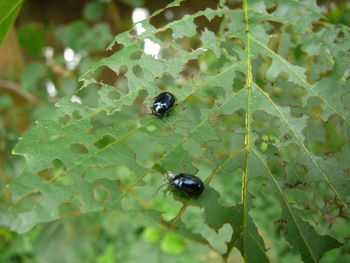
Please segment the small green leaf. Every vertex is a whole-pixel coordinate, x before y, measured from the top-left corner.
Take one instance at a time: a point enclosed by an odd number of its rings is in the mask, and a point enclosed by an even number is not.
[[[173,31],[173,36],[174,38],[191,37],[196,34],[196,28],[194,24],[194,18],[190,16],[186,16],[182,19],[180,23],[177,21],[170,24],[169,26]]]
[[[156,243],[160,240],[161,236],[161,231],[158,229],[152,227],[148,227],[144,230],[143,235],[144,239],[149,242],[152,243]]]
[[[170,232],[163,237],[163,238],[161,242],[161,249],[166,253],[174,255],[178,255],[182,253],[183,253],[184,249],[185,249],[183,239],[179,236],[174,233]]]
[[[93,2],[89,2],[84,6],[83,13],[84,18],[90,21],[95,21],[99,19],[103,16],[104,10],[104,4],[101,2],[95,1],[91,1]]]
[[[38,89],[42,88],[42,84],[40,81],[44,79],[44,78],[47,74],[47,68],[44,64],[38,63],[34,63],[29,65],[28,65],[23,72],[21,76],[21,87],[29,91],[40,90]]]

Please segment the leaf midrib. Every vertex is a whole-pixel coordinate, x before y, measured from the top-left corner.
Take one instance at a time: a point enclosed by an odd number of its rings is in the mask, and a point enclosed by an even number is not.
[[[246,40],[245,46],[246,45],[247,58],[246,62],[247,66],[246,81],[245,86],[248,90],[247,102],[246,119],[245,125],[246,127],[246,134],[245,139],[246,151],[245,162],[242,177],[242,187],[241,200],[243,208],[242,221],[242,232],[244,232],[248,229],[247,220],[248,215],[247,200],[248,188],[247,190],[248,184],[248,162],[250,153],[250,149],[251,145],[250,146],[251,127],[250,129],[251,122],[250,117],[251,119],[251,86],[252,78],[251,51],[250,42],[249,11],[249,7],[248,0],[244,0],[243,3]],[[247,255],[247,249],[246,240],[243,236],[242,240],[243,246],[243,257],[246,261]]]

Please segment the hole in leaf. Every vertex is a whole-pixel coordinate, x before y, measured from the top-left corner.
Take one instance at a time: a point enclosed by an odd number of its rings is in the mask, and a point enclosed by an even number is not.
[[[128,93],[129,90],[128,85],[128,79],[123,75],[118,75],[116,80],[114,84],[114,88],[115,87],[121,92],[125,94]]]
[[[165,221],[169,221],[172,219],[174,219],[181,209],[182,205],[182,203],[177,201],[175,202],[174,203],[174,199],[170,198],[170,195],[166,195],[165,197],[160,198],[157,200],[152,204],[152,208],[156,210],[156,211],[160,211],[162,215],[162,217]],[[164,190],[166,191],[170,191],[170,188],[166,189]]]
[[[50,181],[59,176],[66,171],[66,168],[62,161],[58,159],[54,159],[52,163],[53,163],[53,168],[50,168],[42,170],[37,174],[38,176],[47,181]]]
[[[276,117],[271,115],[264,111],[259,110],[254,112],[253,116],[254,120],[252,124],[254,131],[261,135],[269,134],[269,136],[279,137],[279,119]]]
[[[181,54],[178,49],[176,49],[172,46],[168,46],[167,48],[163,48],[160,50],[160,54],[163,59],[166,59],[177,58],[181,56]],[[168,41],[172,41],[170,37],[171,34],[171,32],[169,32],[170,34],[167,35],[167,37],[161,36],[157,38],[163,38],[165,42]],[[164,32],[161,32],[161,34],[163,34],[168,31],[168,30]],[[159,35],[158,33],[157,35]]]
[[[267,7],[266,10],[269,14],[271,14],[276,10],[277,6],[278,5],[276,5],[272,3],[272,5],[270,2],[270,6]]]
[[[119,70],[119,74],[118,75],[119,75],[122,74],[120,75],[125,75],[128,71],[128,67],[125,65],[121,65],[123,66],[120,66]]]
[[[36,174],[43,179],[49,181],[51,180],[55,177],[55,173],[52,171],[55,169],[51,168],[46,169],[42,170]]]
[[[135,173],[128,167],[123,165],[124,166],[118,166],[113,169],[115,169],[114,171],[117,177],[120,181],[122,185],[126,186],[130,185],[130,183],[134,181],[136,177]],[[140,185],[142,185],[141,183]]]
[[[75,183],[74,182],[71,176],[72,175],[67,174],[63,175],[65,176],[60,176],[55,179],[54,182],[55,185],[66,186],[71,186]]]
[[[79,90],[80,91],[76,94],[81,98],[82,102],[82,104],[91,108],[94,108],[98,107],[99,103],[99,99],[100,97],[98,93],[99,89],[100,91],[100,86],[95,84],[92,84],[86,88]]]
[[[268,166],[272,174],[277,177],[278,180],[282,180],[285,179],[286,175],[284,171],[284,167],[283,163],[277,160],[271,160],[268,162]]]
[[[233,132],[238,129],[246,127],[245,126],[245,112],[243,109],[239,109],[239,110],[231,114],[227,114],[229,115],[224,114],[218,115],[216,121],[215,126],[218,127],[223,127],[226,131],[231,132]]]
[[[62,161],[58,159],[56,159],[52,161],[53,165],[55,169],[64,170],[62,171],[66,170],[66,168]]]
[[[339,44],[343,44],[346,38],[345,35],[346,34],[342,31],[340,31],[337,36],[334,42],[334,43]]]
[[[155,79],[155,84],[160,87],[171,87],[176,85],[176,81],[174,77],[168,73],[164,73],[160,78]],[[155,96],[159,94],[155,94],[151,93]]]
[[[295,159],[300,151],[300,148],[295,144],[290,144],[282,149],[281,152],[284,160],[286,161],[290,161]]]
[[[69,115],[65,114],[64,116],[60,117],[59,116],[58,122],[63,126],[64,126],[70,121],[71,117]]]
[[[37,204],[43,201],[43,195],[41,192],[37,192],[35,193],[31,193],[23,198],[15,204],[14,208],[17,213],[21,213],[26,212],[32,210],[33,206],[35,206],[35,204]]]
[[[90,121],[93,127],[89,132],[90,134],[94,134],[106,129],[112,126],[112,123],[111,123],[107,121],[108,119],[107,115],[105,111],[102,111],[97,114],[92,116]]]
[[[111,193],[110,192],[105,186],[101,185],[98,185],[94,187],[93,191],[94,199],[98,202],[105,202],[111,197]]]
[[[135,99],[133,103],[133,105],[137,106],[141,106],[144,102],[148,95],[147,91],[143,90],[141,90],[138,94],[138,95]]]
[[[101,149],[109,145],[115,141],[116,139],[111,135],[106,135],[104,136],[94,143],[95,147],[99,149]]]
[[[232,204],[239,203],[241,198],[240,193],[237,189],[241,189],[242,185],[242,181],[243,171],[242,169],[237,169],[234,171],[227,170],[225,169],[226,170],[221,170],[219,175],[212,178],[214,179],[210,182],[210,186],[220,193],[220,197],[218,201],[221,205],[227,206],[231,206]]]
[[[81,208],[81,197],[79,196],[74,196],[73,199],[62,203],[58,206],[58,212],[61,218],[62,217],[71,216],[80,214]]]
[[[350,109],[350,93],[348,93],[344,94],[341,98],[342,103],[343,102],[345,108],[349,111]]]
[[[94,134],[102,132],[101,136],[106,133],[109,131],[105,131],[112,127],[115,126],[116,129],[120,128],[126,122],[127,118],[124,119],[124,116],[120,116],[123,114],[121,112],[117,112],[109,115],[104,111],[102,111],[97,114],[93,116],[92,116],[90,121],[92,125],[93,126],[89,132],[90,134]]]
[[[283,23],[276,21],[263,21],[265,22],[261,22],[261,30],[265,30],[267,34],[271,35],[272,36],[280,32],[280,28],[282,27]],[[276,46],[275,48],[276,43],[271,37],[269,44],[268,42],[268,47],[269,47],[274,50],[276,50]]]
[[[145,134],[139,133],[137,133],[129,137],[125,140],[128,146],[136,155],[136,159],[138,163],[145,167],[151,167],[153,163],[152,159],[153,160],[155,160],[161,157],[164,153],[165,147],[161,144],[157,143],[154,139],[149,136]]]
[[[73,143],[75,144],[71,144],[70,148],[73,153],[84,154],[88,153],[88,149],[84,144],[80,143]]]
[[[185,78],[191,78],[196,75],[199,71],[199,61],[194,59],[193,59],[191,60],[190,60],[184,65],[183,70],[179,73]]]
[[[97,71],[94,75],[98,74],[96,78],[98,82],[112,86],[113,86],[116,80],[117,76],[116,72],[112,69],[106,66],[100,66]]]
[[[226,53],[230,56],[237,59],[237,61],[240,57],[240,52],[244,52],[244,44],[239,41],[228,39],[221,43],[220,48],[224,51],[224,55]],[[217,68],[228,63],[229,61],[227,57],[222,55],[221,56],[219,61],[214,63],[210,63],[208,66],[212,68]],[[216,58],[214,53],[207,53],[212,55],[207,58],[211,60],[209,61],[214,61]],[[237,75],[240,76],[241,81],[244,83],[244,74],[240,72],[236,72]],[[217,63],[220,62],[220,64]]]
[[[133,52],[130,56],[130,59],[135,60],[139,60],[142,56],[143,52],[141,51],[137,51]]]
[[[181,218],[181,219],[186,226],[187,229],[192,231],[193,232],[199,233],[205,226],[204,211],[204,209],[199,207],[189,206],[184,212]]]
[[[72,114],[72,117],[77,120],[82,118],[81,114],[79,110],[74,110]]]
[[[210,17],[205,16],[202,16],[195,18],[194,22],[197,26],[197,32],[201,32],[205,29],[204,28],[210,29],[209,30],[214,32],[218,32],[218,31],[223,19],[224,18],[216,16]]]
[[[144,77],[143,69],[138,65],[134,65],[136,66],[133,66],[132,70],[136,77],[140,78],[141,79],[145,78]]]

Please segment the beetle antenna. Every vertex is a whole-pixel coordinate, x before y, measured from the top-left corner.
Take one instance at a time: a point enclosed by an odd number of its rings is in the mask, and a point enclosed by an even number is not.
[[[165,176],[164,174],[164,179],[166,182],[160,186],[159,186],[154,195],[156,196],[159,193],[160,189],[169,184],[170,180],[175,176],[174,174],[168,171],[167,170],[167,174]]]
[[[165,183],[160,186],[159,186],[154,195],[154,196],[158,195],[159,192],[161,188],[162,188],[168,184],[168,182]]]

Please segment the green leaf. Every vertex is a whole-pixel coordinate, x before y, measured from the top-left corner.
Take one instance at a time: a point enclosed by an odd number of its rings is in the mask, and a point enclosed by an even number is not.
[[[46,44],[45,41],[44,33],[43,29],[40,25],[34,24],[26,24],[20,28],[18,33],[19,41],[22,47],[30,54],[34,56],[41,57],[43,57],[43,50]]]
[[[179,236],[175,234],[170,232],[171,233],[166,234],[162,240],[161,245],[162,250],[167,253],[170,254],[176,255],[180,254],[184,251],[184,247],[183,240]]]
[[[21,79],[21,86],[22,88],[30,91],[37,90],[39,89],[40,85],[39,81],[43,79],[47,74],[47,69],[45,65],[40,63],[34,63],[32,64],[27,66],[22,74]]]
[[[160,240],[161,234],[160,230],[157,229],[152,227],[147,227],[143,233],[143,237],[146,238],[144,239],[151,243],[156,243]]]
[[[84,52],[85,50],[96,51],[103,50],[109,41],[110,42],[112,39],[111,31],[109,25],[104,23],[100,23],[96,24],[90,28],[88,26],[85,22],[81,21],[76,21],[72,23],[60,28],[57,33],[59,38],[65,46],[73,49],[77,52]]]
[[[36,126],[24,135],[14,149],[15,154],[23,155],[26,160],[25,172],[10,186],[13,208],[1,214],[1,223],[18,232],[25,232],[36,224],[84,213],[112,210],[134,215],[154,221],[169,230],[161,243],[161,248],[168,253],[181,255],[184,248],[183,238],[203,244],[227,261],[236,249],[246,263],[279,262],[279,253],[296,251],[304,262],[319,262],[327,251],[337,248],[347,239],[346,234],[333,231],[349,214],[349,132],[349,53],[344,51],[350,41],[348,29],[325,24],[313,27],[322,17],[315,1],[268,1],[244,0],[241,9],[230,10],[222,1],[217,9],[205,9],[159,27],[147,20],[140,22],[147,31],[138,36],[130,30],[116,36],[110,47],[117,43],[123,47],[110,56],[102,59],[90,67],[82,77],[83,87],[73,95],[81,98],[82,104],[72,103],[69,97],[60,100],[54,113],[39,120]],[[163,183],[166,172],[194,174],[203,180],[206,190],[197,198],[181,195],[168,186],[170,194],[162,196],[157,190]],[[62,30],[63,41],[77,51],[88,47],[103,48],[92,41],[99,34],[89,34],[87,24],[78,22]],[[165,89],[176,96],[176,106],[162,119],[150,115],[153,98]],[[106,66],[116,74],[115,84],[108,85],[94,78],[96,72]],[[144,53],[144,43],[151,40],[160,45],[160,52],[155,58]],[[208,29],[217,17],[222,23],[217,33]],[[144,234],[149,241],[157,241],[159,236],[148,229]],[[182,3],[178,1],[155,12],[151,18]],[[208,21],[207,29],[197,23],[203,17]],[[74,35],[86,36],[80,39],[73,39]],[[266,201],[273,200],[273,206]]]
[[[1,0],[0,3],[0,45],[2,44],[11,26],[14,22],[20,10],[23,3],[23,0]]]
[[[99,19],[103,16],[104,10],[104,4],[100,2],[89,2],[84,6],[83,13],[84,18],[90,21],[95,21]]]

